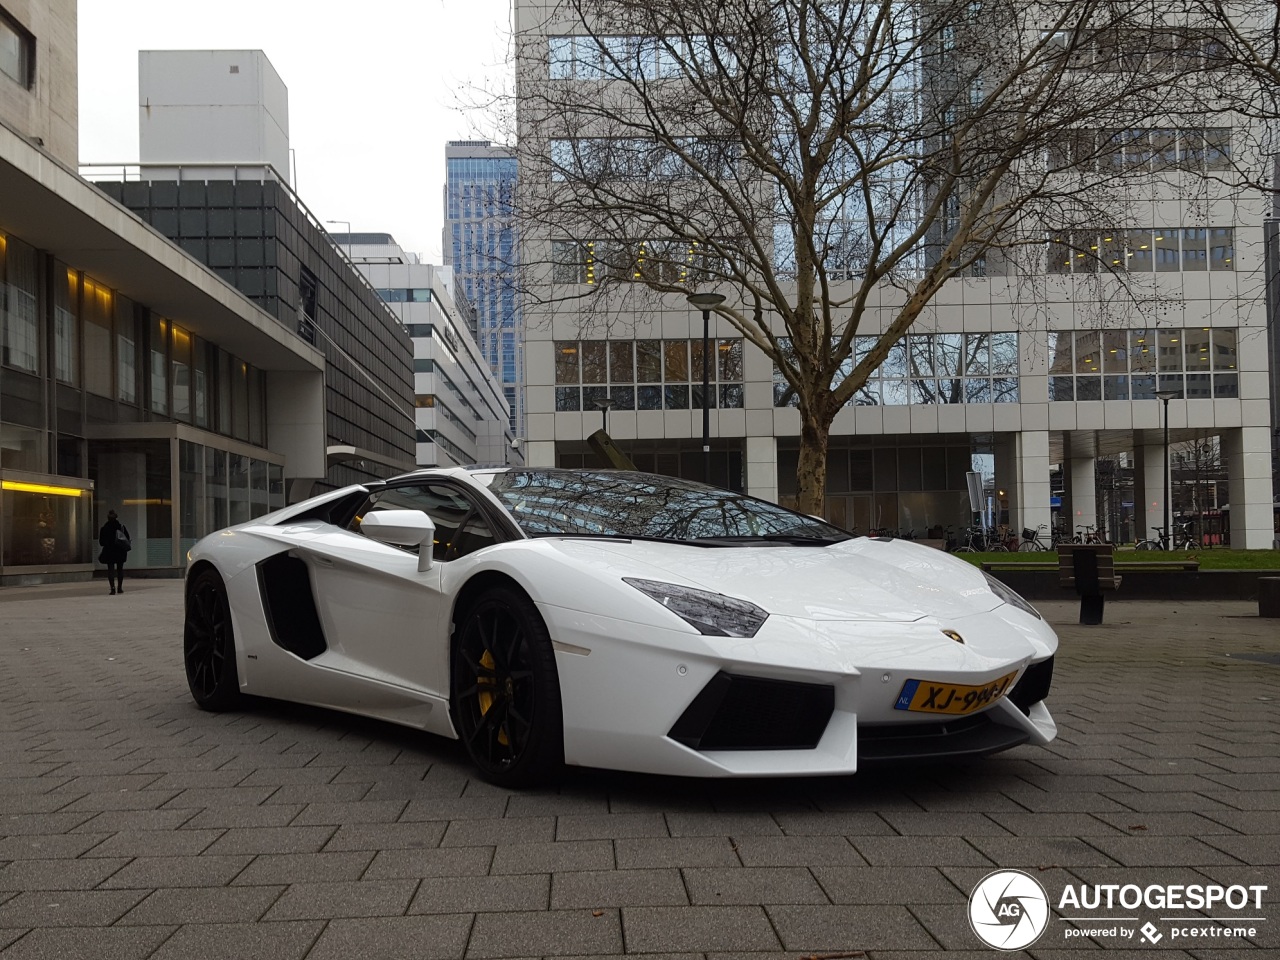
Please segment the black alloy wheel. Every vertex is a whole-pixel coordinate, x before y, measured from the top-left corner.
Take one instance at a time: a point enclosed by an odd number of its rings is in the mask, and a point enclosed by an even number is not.
[[[551,641],[543,620],[527,596],[511,587],[493,587],[480,594],[464,615],[456,634],[452,671],[452,705],[455,730],[484,779],[506,786],[521,786],[541,782],[557,774],[563,763],[563,728],[559,682]]]
[[[239,705],[241,700],[235,656],[235,646],[226,588],[219,574],[213,568],[206,568],[193,577],[187,586],[184,638],[184,658],[189,688],[197,706],[205,710],[218,711],[231,709]]]

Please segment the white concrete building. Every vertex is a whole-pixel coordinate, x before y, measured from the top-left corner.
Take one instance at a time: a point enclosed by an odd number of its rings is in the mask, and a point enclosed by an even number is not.
[[[1089,303],[1098,297],[1098,275],[1076,277],[1072,260],[1047,243],[1036,302],[1029,303],[1012,278],[995,276],[950,281],[856,399],[836,416],[831,436],[826,512],[833,521],[865,532],[871,528],[914,529],[917,535],[970,520],[963,473],[974,467],[986,472],[1000,518],[1015,530],[1050,523],[1050,467],[1060,463],[1068,483],[1063,526],[1098,523],[1095,462],[1100,455],[1127,452],[1136,466],[1129,528],[1140,538],[1164,522],[1162,406],[1157,389],[1181,394],[1167,406],[1171,442],[1211,433],[1221,438],[1230,485],[1231,546],[1269,548],[1274,540],[1263,230],[1269,202],[1195,173],[1160,173],[1157,168],[1143,227],[1093,239],[1095,248],[1114,244],[1129,273],[1145,272],[1153,307],[1120,320]],[[602,424],[596,402],[609,398],[608,431],[641,468],[701,478],[702,315],[674,294],[658,303],[621,294],[603,306],[587,297],[594,279],[589,238],[522,227],[522,262],[554,264],[525,296],[528,461],[539,466],[595,463],[584,439]],[[711,481],[784,502],[794,494],[800,418],[771,362],[727,322],[712,317]],[[555,3],[515,0],[519,83],[579,82],[556,51],[571,49],[573,26],[553,13]],[[1230,150],[1231,116],[1217,116],[1196,130],[1135,132],[1138,138],[1160,134],[1180,137],[1177,149],[1208,164],[1217,149]],[[905,294],[885,285],[863,320],[866,334],[882,334]],[[580,263],[564,263],[555,244],[578,244],[585,252]],[[546,144],[550,136],[524,117],[520,138]]]
[[[416,402],[417,458],[418,466],[461,465],[480,463],[520,463],[524,460],[510,425],[510,409],[501,387],[470,331],[476,325],[469,315],[473,310],[456,283],[451,268],[422,263],[417,254],[404,251],[388,233],[333,234],[333,239],[359,268],[399,318],[412,339]]]

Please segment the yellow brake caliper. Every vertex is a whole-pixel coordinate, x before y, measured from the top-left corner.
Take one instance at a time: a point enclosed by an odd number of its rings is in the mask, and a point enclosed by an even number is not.
[[[477,676],[478,702],[482,716],[486,715],[492,707],[495,701],[495,695],[485,688],[493,688],[497,686],[496,677],[489,677]],[[486,649],[479,662],[480,666],[489,671],[495,671],[496,664],[491,652]],[[499,729],[498,740],[503,746],[508,745],[508,739],[504,731]]]

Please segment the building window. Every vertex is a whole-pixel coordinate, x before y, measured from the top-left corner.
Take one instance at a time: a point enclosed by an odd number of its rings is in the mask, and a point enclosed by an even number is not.
[[[597,400],[612,399],[614,410],[702,409],[703,340],[697,339],[682,340],[555,341],[556,407],[558,411],[594,410]],[[714,355],[708,359],[709,406],[727,408],[743,407],[742,339],[711,340]]]
[[[60,279],[55,282],[54,323],[55,342],[54,347],[54,367],[57,380],[72,385],[79,385],[78,360],[77,311],[79,296],[79,273],[63,264],[58,264],[62,272]]]
[[[1013,332],[958,334],[911,334],[894,344],[887,357],[849,401],[848,406],[890,406],[920,404],[1017,403],[1020,398],[1018,334]],[[855,337],[853,354],[845,363],[834,382],[837,386],[875,346],[879,338],[874,336]],[[798,406],[798,396],[776,366],[774,370],[774,406]],[[783,349],[789,349],[789,340],[782,339]]]
[[[305,267],[301,267],[299,281],[299,303],[298,334],[308,343],[314,345],[317,337],[316,326],[316,311],[317,281],[315,276]]]
[[[1235,270],[1234,227],[1157,227],[1153,229],[1116,230],[1100,232],[1078,231],[1056,235],[1049,241],[1047,270],[1052,274],[1076,274],[1114,272],[1229,271]]]
[[[34,77],[35,44],[33,35],[0,9],[0,71],[25,89],[33,87]]]
[[[0,363],[30,373],[39,373],[39,326],[37,304],[38,275],[36,250],[20,241],[0,234],[0,276],[4,281],[0,303]]]
[[[1157,390],[1175,390],[1185,399],[1233,398],[1238,395],[1238,337],[1236,328],[1185,328],[1181,329],[1079,330],[1051,334],[1049,381],[1051,401],[1154,399]]]

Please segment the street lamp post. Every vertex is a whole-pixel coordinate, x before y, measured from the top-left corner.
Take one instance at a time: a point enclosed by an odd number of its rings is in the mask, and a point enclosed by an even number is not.
[[[608,396],[593,401],[593,405],[602,412],[602,429],[607,435],[607,423],[608,411],[615,403],[614,399]]]
[[[1174,540],[1171,525],[1169,433],[1168,410],[1170,400],[1179,396],[1179,391],[1156,391],[1156,397],[1162,401],[1163,407],[1163,449],[1164,471],[1164,487],[1162,493],[1162,498],[1164,502],[1164,528],[1167,539],[1165,549],[1173,550]]]
[[[702,379],[702,431],[704,470],[704,482],[711,484],[709,429],[709,367],[710,363],[709,320],[711,310],[724,302],[727,297],[713,292],[688,294],[687,299],[692,306],[701,310],[703,322]]]
[[[340,220],[325,220],[325,224],[331,224],[336,225],[341,224],[346,226],[347,248],[345,252],[349,261],[351,258],[351,241],[352,233],[350,221]]]

